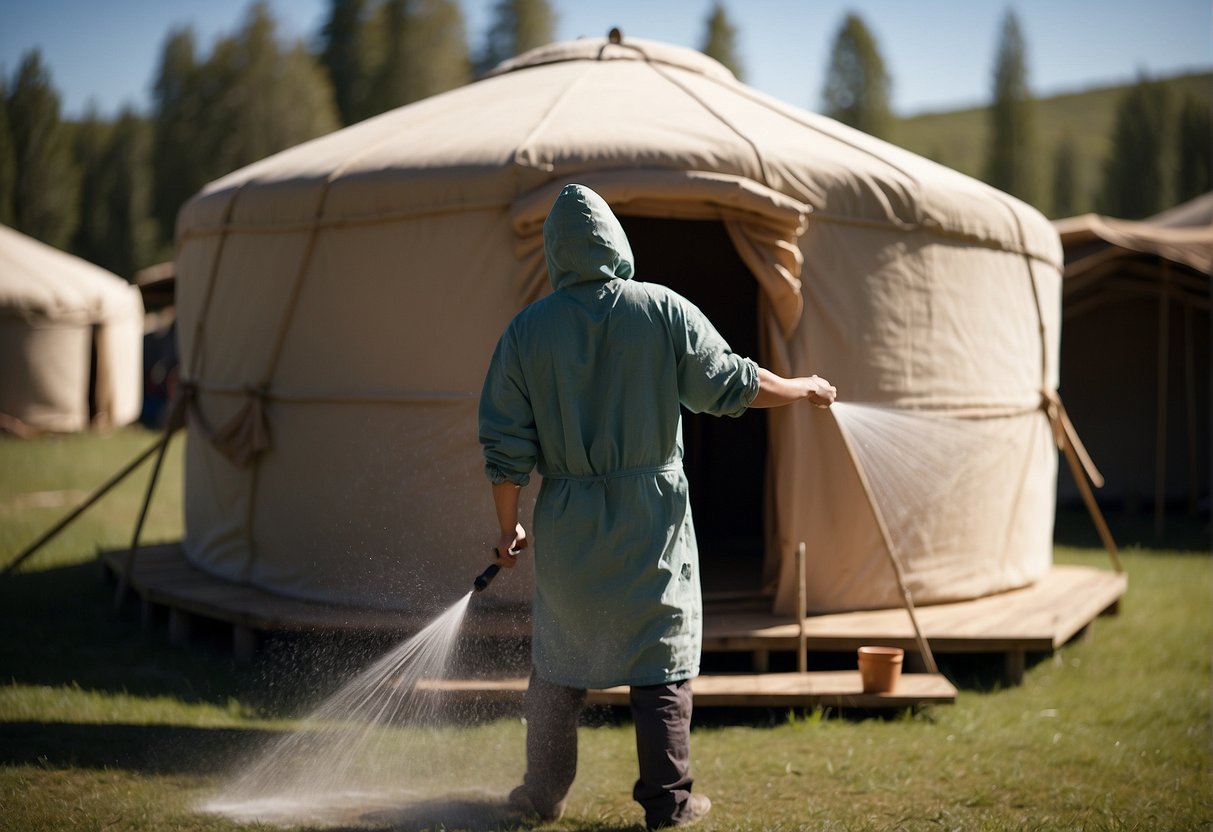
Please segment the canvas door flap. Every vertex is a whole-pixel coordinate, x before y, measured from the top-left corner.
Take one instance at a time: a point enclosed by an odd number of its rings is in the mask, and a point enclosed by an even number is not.
[[[803,262],[799,244],[811,207],[749,179],[723,174],[696,171],[632,170],[587,172],[552,182],[515,200],[510,210],[517,239],[515,254],[521,268],[521,293],[527,303],[540,296],[547,282],[541,228],[555,199],[566,184],[583,184],[600,194],[616,213],[657,218],[718,220],[724,224],[737,251],[760,284],[783,336],[788,338],[799,322],[803,307],[800,278]]]

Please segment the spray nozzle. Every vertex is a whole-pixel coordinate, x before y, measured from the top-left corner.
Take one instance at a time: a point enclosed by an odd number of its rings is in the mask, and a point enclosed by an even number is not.
[[[489,584],[501,569],[500,565],[495,563],[489,565],[474,581],[474,592],[480,592],[487,588]]]

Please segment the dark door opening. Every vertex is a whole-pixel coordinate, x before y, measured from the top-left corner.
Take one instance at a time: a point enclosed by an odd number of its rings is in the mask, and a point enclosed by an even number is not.
[[[767,443],[767,420],[762,412],[749,412],[737,418],[693,414],[683,410],[683,434],[686,470],[699,550],[703,590],[707,596],[761,593],[764,550],[764,490]],[[758,283],[737,253],[722,223],[711,221],[658,219],[620,216],[634,252],[638,280],[666,285],[699,306],[736,353],[759,360]]]

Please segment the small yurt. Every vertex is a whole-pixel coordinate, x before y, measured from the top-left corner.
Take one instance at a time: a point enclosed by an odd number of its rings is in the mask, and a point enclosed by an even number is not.
[[[477,398],[495,341],[515,312],[549,291],[541,244],[541,225],[559,189],[573,181],[598,190],[621,218],[636,255],[637,279],[668,284],[703,308],[734,348],[784,375],[818,373],[838,385],[840,400],[886,416],[956,425],[996,452],[984,474],[959,487],[915,489],[915,530],[894,543],[905,587],[920,605],[975,597],[1030,584],[1049,570],[1061,412],[1056,396],[1061,254],[1056,231],[1039,213],[1003,193],[882,141],[759,93],[697,51],[625,37],[552,44],[507,61],[482,81],[387,113],[276,155],[212,183],[185,205],[179,215],[177,270],[182,385],[190,396],[184,552],[199,569],[275,593],[342,604],[424,611],[451,604],[489,560],[496,524],[477,437]],[[799,596],[795,553],[806,544],[806,600],[811,611],[897,607],[904,594],[890,563],[889,520],[873,508],[872,486],[894,478],[863,466],[837,415],[802,405],[730,419],[684,416],[684,443],[707,597],[750,593],[789,613]],[[484,603],[525,603],[532,586],[521,568],[497,581]]]
[[[4,226],[0,226],[0,415],[10,432],[73,432],[95,427],[113,427],[132,423],[139,415],[142,395],[141,362],[144,308],[139,290],[108,271]]]

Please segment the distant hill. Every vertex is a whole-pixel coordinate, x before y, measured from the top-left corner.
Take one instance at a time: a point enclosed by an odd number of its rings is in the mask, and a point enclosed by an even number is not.
[[[1049,214],[1051,207],[1050,186],[1056,148],[1067,132],[1073,137],[1078,154],[1078,213],[1096,210],[1096,194],[1102,180],[1102,166],[1109,151],[1116,110],[1120,98],[1130,85],[1118,85],[1036,99],[1036,138],[1040,161],[1038,168],[1038,208]],[[981,178],[988,132],[987,108],[980,107],[947,112],[923,114],[896,120],[893,143],[969,175]],[[1182,75],[1165,79],[1154,79],[1168,87],[1172,112],[1176,118],[1186,96],[1191,95],[1213,108],[1213,72]]]

